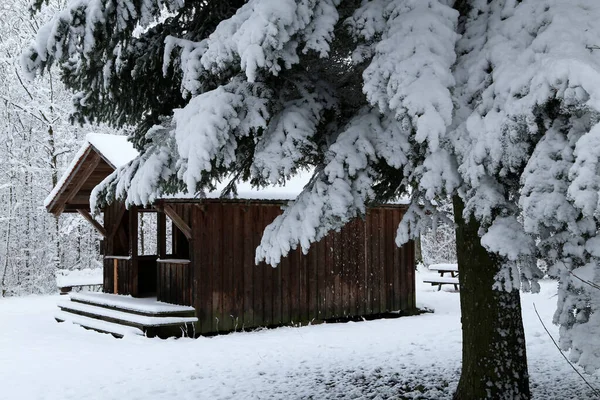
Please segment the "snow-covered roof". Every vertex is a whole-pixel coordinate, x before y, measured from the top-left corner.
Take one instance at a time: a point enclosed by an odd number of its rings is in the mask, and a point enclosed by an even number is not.
[[[44,205],[47,209],[58,195],[64,189],[67,182],[73,174],[80,166],[83,159],[89,154],[92,149],[98,153],[110,166],[116,169],[126,164],[134,159],[138,154],[131,142],[128,141],[126,136],[118,135],[95,133],[90,133],[86,135],[84,143],[75,156],[53,189],[44,201]]]
[[[127,136],[95,133],[86,134],[85,141],[55,187],[44,201],[44,206],[48,209],[61,193],[67,190],[68,183],[81,167],[84,160],[89,156],[90,152],[94,151],[114,169],[124,166],[136,158],[139,153],[128,140]],[[237,194],[236,199],[251,200],[294,200],[300,193],[313,175],[313,169],[299,173],[286,181],[284,186],[278,185],[262,188],[253,187],[249,182],[238,182],[237,187]],[[201,196],[183,193],[172,195],[163,195],[160,199],[169,200],[202,198],[215,199],[221,198],[222,192],[230,181],[226,179],[218,185],[216,189]]]
[[[286,181],[284,186],[278,185],[261,188],[252,187],[250,183],[246,181],[237,183],[237,195],[233,199],[256,200],[294,200],[310,180],[313,174],[312,170],[309,171],[303,171],[292,177]],[[221,199],[222,193],[229,181],[225,180],[218,184],[215,190],[206,193],[202,198],[214,199]],[[160,198],[165,200],[172,199],[192,199],[200,197],[192,194],[184,193],[161,196]]]
[[[127,164],[137,157],[139,153],[128,140],[127,136],[95,133],[90,133],[86,135],[86,141],[89,145],[93,146],[100,155],[116,169]]]

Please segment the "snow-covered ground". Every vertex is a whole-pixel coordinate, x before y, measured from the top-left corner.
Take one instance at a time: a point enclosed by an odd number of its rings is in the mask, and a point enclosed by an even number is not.
[[[297,328],[286,328],[237,333],[210,338],[166,340],[131,337],[119,340],[107,335],[84,330],[72,325],[56,323],[52,317],[60,296],[52,296],[0,299],[0,399],[72,399],[195,399],[379,399],[398,398],[449,399],[458,381],[461,355],[461,336],[458,292],[441,291],[420,282],[427,274],[421,272],[418,276],[418,305],[435,309],[435,313],[403,318],[352,323],[326,324]],[[533,309],[533,302],[553,335],[557,337],[557,328],[550,323],[555,304],[556,283],[547,280],[538,295],[523,294],[523,305],[532,389],[536,399],[589,399],[593,395],[555,348],[537,318]],[[600,376],[587,376],[593,385],[600,388]]]

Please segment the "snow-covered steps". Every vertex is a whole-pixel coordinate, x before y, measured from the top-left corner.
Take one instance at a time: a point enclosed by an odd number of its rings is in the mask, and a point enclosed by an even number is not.
[[[99,332],[112,334],[114,336],[121,338],[128,335],[144,335],[143,331],[137,328],[109,322],[97,319],[62,311],[57,311],[54,316],[57,321],[62,322],[70,322],[88,329],[91,329]]]
[[[61,310],[55,317],[59,322],[70,321],[87,328],[113,334],[114,336],[121,337],[125,334],[141,334],[150,337],[195,336],[194,325],[197,320],[193,307],[175,305],[159,302],[154,298],[139,298],[101,293],[72,293],[69,301],[61,302],[57,305]]]
[[[72,301],[126,311],[136,314],[152,316],[195,316],[195,310],[193,307],[160,302],[154,297],[136,298],[129,296],[111,294],[94,292],[81,292],[77,293],[71,293],[69,297]]]

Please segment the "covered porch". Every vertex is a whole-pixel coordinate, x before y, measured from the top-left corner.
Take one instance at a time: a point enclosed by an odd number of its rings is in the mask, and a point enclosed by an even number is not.
[[[104,227],[107,233],[102,243],[104,272],[103,289],[105,293],[128,295],[135,297],[156,297],[158,301],[183,305],[192,305],[190,254],[189,237],[185,234],[189,229],[183,220],[171,207],[144,209],[133,207],[127,210],[122,203],[114,203],[104,210]],[[151,250],[139,248],[142,241],[151,242],[154,246]],[[142,217],[147,217],[145,226],[140,223]],[[140,235],[147,235],[141,241]],[[149,239],[148,234],[156,236]]]
[[[103,210],[102,220],[96,219],[91,213],[89,199],[92,189],[114,171],[134,159],[138,154],[125,136],[98,134],[87,134],[85,143],[45,201],[45,205],[48,211],[56,216],[66,213],[79,213],[94,227],[100,236],[100,252],[103,258],[103,293],[126,295],[140,298],[149,297],[156,297],[157,301],[183,305],[191,305],[190,244],[191,230],[185,222],[185,216],[180,216],[171,206],[146,208],[132,207],[127,210],[123,203],[116,202]]]

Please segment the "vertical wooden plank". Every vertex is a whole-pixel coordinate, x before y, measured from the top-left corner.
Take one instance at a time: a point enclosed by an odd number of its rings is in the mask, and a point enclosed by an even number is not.
[[[212,244],[211,240],[213,233],[210,216],[210,209],[207,204],[203,211],[199,211],[199,219],[201,222],[197,229],[200,240],[196,247],[196,251],[198,251],[198,258],[195,262],[199,265],[195,266],[199,272],[200,295],[196,303],[196,309],[199,316],[201,332],[204,333],[210,332],[212,328],[212,311],[213,307],[212,302],[213,267],[211,258],[212,250]]]
[[[289,323],[292,321],[291,310],[291,278],[292,270],[296,265],[290,265],[289,256],[283,258],[280,265],[276,268],[280,270],[281,281],[280,279],[281,287],[281,304],[282,312],[281,318],[283,323]]]
[[[232,262],[233,304],[234,328],[236,331],[242,328],[244,320],[244,236],[244,226],[243,221],[244,215],[241,204],[235,204],[233,211],[233,223],[232,227],[233,243]]]
[[[267,266],[263,261],[253,268],[253,285],[254,321],[254,326],[257,327],[265,326],[264,307],[264,272]],[[253,204],[249,206],[252,214],[253,226],[252,236],[253,244],[253,249],[257,248],[260,243],[263,224],[263,208],[259,205]]]
[[[130,277],[128,273],[130,271],[127,267],[127,260],[118,260],[118,266],[119,286],[119,294],[129,295],[130,293],[128,285]]]
[[[365,237],[365,270],[365,314],[371,314],[373,309],[372,302],[372,298],[373,294],[372,287],[373,276],[372,271],[372,256],[371,245],[372,239],[371,234],[372,216],[372,212],[373,211],[369,210],[366,217],[364,233]]]
[[[181,271],[180,264],[172,264],[171,267],[173,278],[174,283],[173,286],[172,297],[174,301],[175,304],[182,304],[180,303],[181,293]]]
[[[229,203],[221,204],[222,232],[222,262],[221,266],[222,272],[222,320],[220,326],[220,330],[224,331],[228,331],[232,330],[234,326],[233,303],[233,273],[232,269],[233,265],[233,253],[235,250],[233,247],[233,209],[234,205]]]
[[[254,271],[256,268],[254,261],[254,249],[253,232],[254,222],[252,219],[253,213],[249,206],[247,205],[243,207],[243,240],[244,244],[243,249],[243,287],[244,293],[243,306],[243,327],[247,327],[249,328],[254,326],[254,308],[253,289],[255,282],[254,275]]]
[[[158,301],[161,301],[162,296],[161,291],[161,284],[162,286],[161,277],[161,272],[162,266],[161,268],[161,263],[157,262],[156,269],[156,296]]]
[[[178,304],[179,287],[180,285],[178,271],[179,273],[179,268],[175,268],[175,264],[169,264],[170,275],[171,281],[171,291],[170,295],[171,303],[176,304]]]
[[[163,267],[163,298],[165,302],[169,302],[170,292],[170,282],[169,269],[167,264],[164,264]]]
[[[181,304],[182,294],[182,271],[181,264],[173,264],[172,267],[175,277],[175,282],[173,296],[176,301],[176,304]]]
[[[370,234],[371,240],[371,265],[372,281],[371,285],[372,289],[372,313],[376,314],[380,312],[380,271],[379,248],[379,237],[378,233],[379,229],[379,211],[376,209],[371,209],[371,230]]]
[[[326,249],[327,245],[327,237],[321,239],[317,244],[317,254],[316,258],[317,270],[317,314],[316,319],[323,320],[327,318],[326,310],[327,298],[327,293],[328,289],[327,284],[327,253]]]
[[[353,227],[353,221],[351,221],[342,229],[340,237],[341,253],[341,273],[340,277],[341,287],[342,309],[341,315],[344,316],[350,315],[351,285],[352,285],[351,258],[351,254],[352,242],[351,238]]]
[[[117,259],[113,259],[113,292],[114,294],[118,294],[118,261]]]
[[[201,272],[200,267],[200,248],[202,247],[202,243],[199,239],[200,226],[201,222],[201,207],[196,204],[192,209],[192,223],[191,227],[192,231],[192,240],[190,243],[190,259],[189,270],[190,290],[188,294],[188,305],[195,307],[201,297],[201,285],[200,276]],[[197,311],[198,322],[195,325],[195,332],[201,332],[201,327],[202,323]]]
[[[390,310],[387,309],[387,289],[386,287],[388,282],[386,273],[387,267],[386,252],[387,242],[386,244],[385,229],[386,225],[385,220],[386,212],[385,214],[385,209],[380,209],[379,214],[378,240],[379,244],[379,258],[380,266],[379,264],[380,276],[379,288],[380,292],[380,313],[383,313]]]
[[[407,282],[408,286],[407,295],[407,306],[410,310],[416,308],[416,301],[415,296],[416,292],[415,271],[415,241],[411,241],[407,243],[408,247],[407,256],[408,260],[407,265]]]
[[[180,304],[187,305],[191,305],[189,300],[191,291],[190,270],[190,264],[181,264],[182,280],[182,303]]]
[[[407,263],[408,259],[407,254],[407,249],[408,245],[404,244],[400,249],[400,269],[399,273],[401,281],[400,282],[400,289],[401,293],[399,297],[400,297],[400,308],[404,309],[408,308],[408,288],[409,284],[408,279],[408,267]]]
[[[138,257],[138,220],[139,216],[137,207],[131,207],[129,214],[129,233],[130,237],[129,242],[129,254],[131,258],[129,264],[129,275],[128,290],[131,295],[135,297],[139,296],[138,275],[138,265],[137,261]]]
[[[302,254],[301,248],[294,251],[293,256],[296,261],[299,274],[299,318],[299,322],[305,325],[309,319],[308,294],[308,281],[309,277],[308,272],[308,257]]]
[[[325,290],[325,301],[323,309],[323,314],[325,320],[331,318],[335,315],[334,308],[334,268],[335,270],[334,261],[334,243],[333,234],[329,233],[325,238],[325,272],[324,281],[326,289]]]
[[[357,290],[358,286],[357,271],[357,252],[358,248],[357,243],[358,238],[357,231],[359,223],[357,218],[349,224],[345,239],[345,247],[348,247],[345,262],[347,269],[347,276],[345,279],[346,285],[348,289],[348,296],[347,315],[352,316],[357,316]]]
[[[274,292],[273,283],[273,267],[264,264],[263,271],[264,281],[263,311],[264,325],[269,326],[273,324],[273,296]],[[262,214],[262,220],[261,222],[258,235],[260,240],[263,231],[266,226],[271,220],[271,211],[269,206],[262,205],[258,206],[263,210]]]
[[[223,245],[222,204],[219,203],[211,204],[211,218],[213,226],[213,236],[211,240],[211,245],[213,249],[212,262],[214,276],[213,277],[213,328],[215,332],[221,330],[223,317],[223,304],[222,300],[223,292],[223,267],[222,263]]]
[[[160,302],[164,300],[164,266],[161,262],[157,266],[157,298]]]
[[[385,282],[384,290],[385,296],[385,311],[389,312],[393,310],[393,242],[392,228],[393,220],[393,209],[387,208],[383,209],[382,229],[381,231],[384,244],[383,248],[384,260]]]
[[[344,289],[342,283],[343,276],[345,272],[344,270],[343,255],[343,247],[342,235],[341,231],[339,232],[334,232],[334,236],[335,278],[334,280],[335,284],[335,311],[336,317],[344,317]]]
[[[166,273],[165,275],[165,279],[167,283],[167,291],[168,289],[166,296],[168,302],[171,303],[173,302],[174,282],[173,271],[170,264],[165,264],[165,269]]]
[[[286,257],[282,258],[281,264],[272,270],[273,276],[273,301],[273,324],[282,324],[290,322],[285,317],[284,303],[287,299],[287,293],[284,291],[282,283],[285,277],[286,269],[289,270],[293,266],[290,259],[290,254]],[[282,212],[278,206],[269,206],[269,213],[270,217],[266,224],[269,224]]]
[[[401,261],[401,250],[395,243],[396,232],[400,222],[401,215],[399,209],[394,209],[392,224],[392,229],[390,233],[394,239],[393,264],[393,296],[394,300],[393,302],[394,312],[403,309],[404,305],[402,304],[403,292],[401,281],[402,268]]]
[[[289,304],[289,320],[294,324],[298,324],[300,319],[299,308],[299,266],[295,258],[294,260],[294,255],[291,253],[287,255],[286,266],[289,272],[289,286],[288,290]]]
[[[181,305],[189,305],[189,299],[188,301],[190,290],[190,286],[189,274],[190,266],[191,265],[187,264],[180,265],[182,286],[181,289]]]
[[[365,233],[366,227],[366,215],[365,218],[360,220],[358,228],[358,235],[359,239],[357,242],[357,248],[358,252],[357,257],[357,274],[358,288],[357,295],[358,299],[357,304],[358,315],[367,315],[367,284],[365,271],[367,266],[366,263],[367,258],[366,249],[366,237]]]
[[[286,302],[288,295],[284,288],[283,282],[287,277],[286,273],[290,270],[290,262],[289,257],[283,257],[280,264],[275,268],[269,267],[268,271],[271,276],[272,287],[272,324],[281,324],[289,322],[285,315],[286,313],[284,303]],[[280,207],[271,205],[266,208],[268,211],[269,217],[265,222],[265,227],[273,221],[281,212]]]
[[[311,321],[319,318],[318,311],[318,300],[319,296],[318,287],[318,251],[319,243],[314,243],[305,257],[307,259],[308,273],[309,276],[308,281],[308,320]]]

